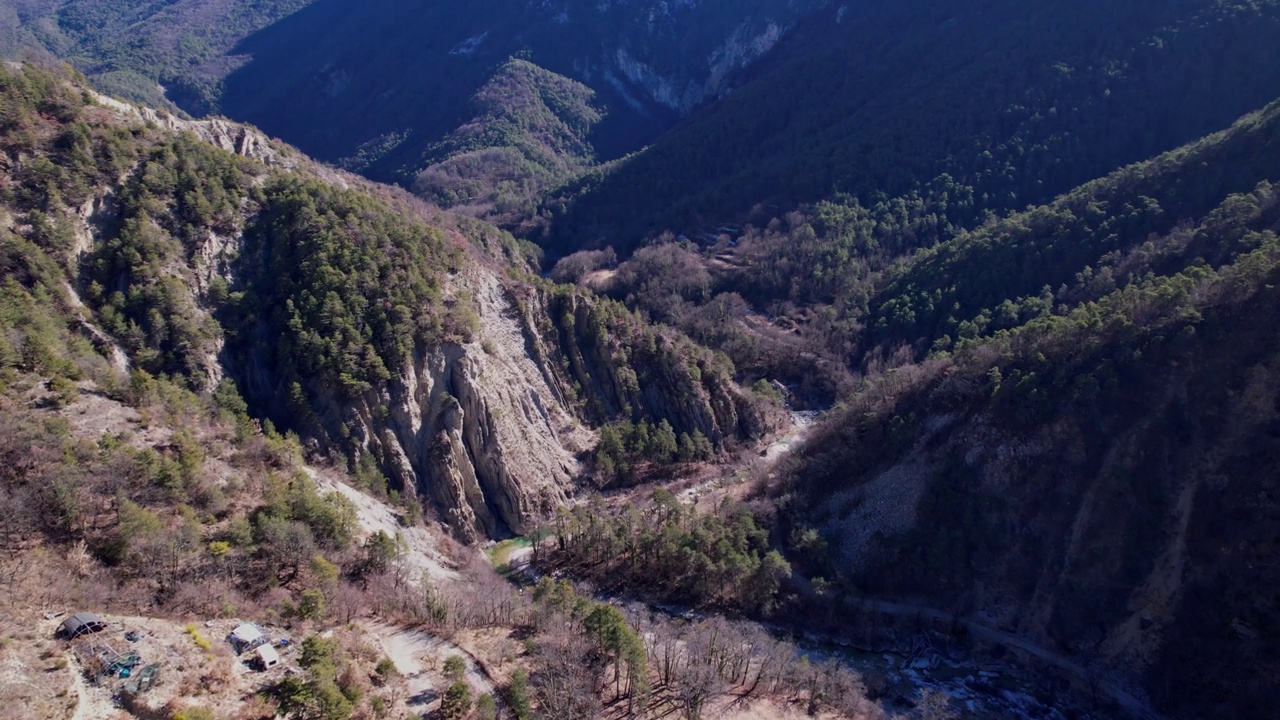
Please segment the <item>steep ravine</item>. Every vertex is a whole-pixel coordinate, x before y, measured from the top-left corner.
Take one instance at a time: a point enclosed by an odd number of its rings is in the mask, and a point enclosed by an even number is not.
[[[411,363],[384,388],[375,389],[354,406],[333,408],[344,421],[355,442],[373,452],[396,484],[433,503],[457,533],[466,537],[524,531],[530,517],[551,512],[567,496],[582,468],[577,456],[594,445],[594,433],[582,423],[548,379],[550,375],[526,350],[527,341],[506,290],[492,273],[478,269],[457,281],[472,292],[480,318],[480,330],[473,342],[417,349]]]
[[[752,0],[731,4],[684,1],[653,3],[583,0],[498,0],[479,13],[473,4],[451,0],[416,5],[386,0],[321,0],[245,39],[235,50],[242,63],[222,79],[219,112],[253,123],[322,159],[341,162],[379,179],[401,178],[421,168],[431,146],[459,126],[466,101],[492,77],[493,69],[515,55],[590,87],[609,110],[591,142],[603,158],[613,159],[639,149],[682,117],[732,89],[736,75],[759,61],[824,0]]]
[[[479,330],[472,342],[417,349],[411,363],[393,380],[349,405],[334,395],[318,410],[325,432],[334,437],[348,432],[352,443],[373,453],[397,487],[409,488],[437,510],[458,535],[468,539],[526,532],[532,518],[549,515],[572,493],[585,468],[580,459],[596,442],[590,425],[620,419],[668,420],[678,432],[700,432],[720,447],[760,438],[770,422],[763,411],[722,369],[710,367],[710,354],[682,339],[668,337],[636,322],[630,315],[612,316],[598,299],[523,286],[509,289],[488,269],[474,268],[456,278],[454,291],[470,293],[480,317]],[[550,318],[567,307],[587,333],[554,332]]]
[[[104,99],[91,112],[125,126],[149,125],[159,141],[185,131],[215,148],[205,161],[187,149],[188,162],[215,162],[223,150],[249,159],[239,164],[248,197],[226,208],[216,226],[187,228],[185,249],[152,215],[130,219],[156,240],[148,247],[180,314],[169,321],[202,330],[191,342],[166,350],[189,371],[192,388],[212,392],[224,378],[234,380],[252,412],[298,434],[312,451],[340,462],[370,454],[395,488],[420,500],[464,539],[524,532],[532,519],[555,511],[584,475],[583,460],[597,440],[592,427],[621,420],[668,421],[677,432],[701,433],[722,449],[762,436],[766,424],[764,406],[735,385],[728,362],[672,331],[652,327],[614,303],[544,283],[512,279],[505,264],[470,241],[441,214],[396,191],[327,169],[250,128],[225,121],[185,121]],[[296,357],[301,342],[326,343],[324,328],[296,327],[284,319],[313,292],[335,297],[335,313],[344,305],[375,309],[342,320],[363,324],[390,306],[386,284],[429,288],[440,296],[406,313],[454,324],[466,316],[471,330],[413,334],[401,361],[384,352],[388,379],[367,383],[355,394],[334,380],[341,357],[307,365]],[[95,188],[89,210],[69,216],[78,241],[67,266],[110,268],[124,209],[112,201],[153,160]],[[290,202],[368,225],[331,247],[333,256],[306,256],[316,269],[310,274],[271,264],[326,243],[323,228],[299,220],[292,236],[266,227],[304,216]],[[393,257],[382,265],[383,282],[349,287],[344,298],[314,276],[370,271],[357,265],[379,254],[409,254],[414,242],[406,233],[438,247],[439,257],[421,262]],[[129,270],[99,270],[103,285],[139,293]],[[381,352],[367,336],[362,347],[345,337],[342,352]],[[175,203],[159,195],[147,202]],[[313,187],[337,188],[327,195]]]
[[[988,408],[957,413],[958,398],[981,407],[985,397],[971,395],[960,380],[941,382],[930,398],[934,405],[912,422],[921,440],[884,464],[847,455],[829,465],[843,490],[828,493],[815,512],[832,542],[836,564],[864,594],[932,604],[969,621],[1025,637],[1112,680],[1141,688],[1160,711],[1174,717],[1254,717],[1274,696],[1276,597],[1276,480],[1262,459],[1276,456],[1276,344],[1264,333],[1204,331],[1204,348],[1232,347],[1232,353],[1197,353],[1149,370],[1149,386],[1098,400],[1086,413],[1061,412],[1036,427],[1014,430],[1016,420]],[[918,417],[900,406],[900,417]]]

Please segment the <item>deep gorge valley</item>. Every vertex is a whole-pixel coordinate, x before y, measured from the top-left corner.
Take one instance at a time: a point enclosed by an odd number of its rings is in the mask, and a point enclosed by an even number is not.
[[[1280,350],[1273,330],[1280,260],[1280,3],[1263,0],[1059,4],[1005,0],[652,1],[357,2],[353,0],[25,0],[0,6],[0,657],[0,701],[18,717],[69,720],[759,718],[948,719],[1271,718],[1280,690],[1280,498],[1273,458],[1279,449]]]

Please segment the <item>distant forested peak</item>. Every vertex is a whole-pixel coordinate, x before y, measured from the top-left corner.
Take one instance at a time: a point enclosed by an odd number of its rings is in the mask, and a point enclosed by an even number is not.
[[[521,59],[512,58],[502,65],[486,84],[472,96],[470,104],[476,114],[428,150],[416,167],[422,167],[413,180],[413,191],[443,207],[458,208],[483,217],[510,220],[532,216],[542,195],[574,178],[595,163],[595,152],[588,136],[602,118],[602,110],[595,105],[595,92],[586,86]]]

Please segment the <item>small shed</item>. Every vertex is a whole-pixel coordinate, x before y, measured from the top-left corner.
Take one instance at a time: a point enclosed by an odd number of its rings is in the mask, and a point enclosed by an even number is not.
[[[99,632],[107,628],[107,624],[97,614],[86,612],[78,612],[67,618],[61,623],[59,633],[68,640],[76,639],[82,635]]]
[[[268,639],[261,629],[251,623],[245,623],[238,626],[231,632],[229,639],[237,654],[245,652],[267,644]]]
[[[275,649],[271,645],[268,644],[257,647],[257,652],[258,662],[261,670],[265,671],[276,666],[280,661],[280,657]]]

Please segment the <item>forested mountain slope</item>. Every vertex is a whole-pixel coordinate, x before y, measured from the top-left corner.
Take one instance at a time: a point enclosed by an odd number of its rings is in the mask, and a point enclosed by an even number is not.
[[[527,247],[489,226],[447,216],[404,193],[332,172],[248,128],[221,121],[190,122],[116,103],[100,104],[69,77],[29,67],[0,69],[0,147],[5,151],[6,279],[16,292],[77,293],[57,301],[65,309],[82,296],[94,340],[124,355],[137,383],[156,376],[191,391],[224,395],[243,411],[299,434],[310,450],[389,477],[394,487],[436,507],[458,535],[501,534],[555,510],[583,473],[579,458],[596,442],[591,427],[620,420],[661,424],[721,448],[759,436],[767,425],[765,403],[734,385],[732,365],[670,330],[650,326],[616,304],[539,281],[528,273]],[[41,340],[12,328],[3,357],[28,371],[58,374],[35,360]]]
[[[1162,708],[1179,717],[1265,717],[1278,689],[1280,607],[1272,590],[1280,580],[1275,540],[1280,524],[1272,459],[1280,447],[1276,432],[1280,355],[1273,328],[1280,309],[1280,102],[1219,134],[1084,186],[1054,202],[985,226],[917,255],[893,273],[871,301],[878,309],[865,330],[871,337],[933,351],[919,363],[899,352],[896,366],[868,374],[858,392],[811,437],[790,472],[789,490],[801,500],[792,521],[819,527],[832,549],[827,566],[813,572],[836,574],[846,593],[914,598],[1037,638],[1108,673],[1129,673]]]
[[[608,112],[592,138],[599,152],[611,158],[636,149],[697,106],[725,92],[735,71],[761,57],[801,16],[822,3],[811,1],[752,0],[727,7],[717,3],[498,0],[483,7],[461,0],[408,4],[395,0],[318,0],[302,11],[246,39],[235,51],[252,55],[253,60],[227,77],[220,110],[233,117],[254,123],[323,160],[341,161],[374,177],[402,179],[419,169],[424,151],[468,119],[466,101],[492,77],[499,66],[515,55],[596,90]]]
[[[33,48],[70,61],[101,89],[158,107],[170,101],[193,115],[224,114],[254,123],[316,156],[385,179],[411,180],[429,147],[467,120],[466,103],[514,55],[584,83],[600,94],[610,112],[593,139],[605,154],[615,156],[634,150],[699,105],[726,92],[735,73],[764,54],[821,1],[751,0],[729,8],[703,3],[502,0],[481,8],[470,2],[403,3],[386,0],[277,0],[249,3],[220,0],[183,0],[171,3],[131,3],[112,0],[35,0],[0,10],[0,55],[16,57]]]
[[[285,17],[308,4],[312,0],[258,0],[249,3],[230,0],[178,0],[171,2],[130,2],[126,0],[29,0],[0,7],[0,56],[19,59],[24,52],[37,51],[68,60],[89,77],[95,86],[109,93],[157,107],[177,105],[197,116],[217,111],[222,78],[246,59],[235,55],[232,48],[246,36]]]
[[[416,174],[411,186],[416,194],[444,207],[494,219],[514,221],[532,218],[543,195],[585,172],[597,159],[588,137],[602,117],[594,102],[594,93],[585,86],[518,59],[505,63],[471,100],[476,115],[430,148],[421,160],[426,165]]]
[[[621,251],[663,231],[686,232],[744,218],[757,203],[775,203],[783,208],[848,192],[868,209],[887,202],[897,215],[936,215],[936,227],[918,242],[926,244],[948,235],[953,226],[972,227],[989,211],[1000,213],[1043,202],[1083,182],[1212,132],[1280,95],[1280,3],[1197,0],[1137,3],[970,0],[963,2],[870,0],[826,7],[787,36],[736,91],[710,105],[615,170],[588,179],[547,207],[565,216],[548,242],[554,253],[611,244]]]
[[[203,569],[218,566],[193,539],[225,536],[227,565],[306,572],[307,554],[344,551],[345,506],[316,498],[302,456],[402,504],[408,519],[424,508],[465,541],[556,531],[545,566],[720,609],[788,613],[843,633],[865,597],[990,625],[1143,695],[1171,717],[1266,717],[1280,689],[1280,511],[1276,483],[1280,244],[1280,0],[1076,1],[971,0],[678,2],[305,2],[35,0],[0,11],[7,53],[38,46],[89,71],[100,86],[154,99],[154,81],[191,112],[226,111],[348,169],[403,182],[418,194],[365,181],[229,120],[188,120],[97,96],[72,69],[0,65],[0,452],[15,470],[0,471],[6,548],[37,532],[110,565],[140,557],[134,533]],[[749,447],[776,427],[783,395],[798,406],[830,408],[795,457],[779,462],[802,432],[723,473],[696,463]],[[674,476],[675,464],[704,471],[687,493],[718,509],[703,515],[663,490],[644,502],[622,492],[559,514],[580,491]],[[128,416],[128,423],[73,440],[67,414]],[[144,587],[160,596],[188,582],[176,562],[151,570]],[[539,249],[474,217],[522,228],[560,262],[543,278]],[[539,591],[569,616],[587,607],[554,585]],[[233,481],[201,474],[203,446]],[[623,648],[612,649],[617,697]],[[179,433],[184,412],[204,429]]]
[[[665,715],[674,702],[717,716],[723,707],[794,717],[792,704],[873,720],[886,715],[864,695],[857,673],[832,661],[805,664],[807,676],[788,671],[798,649],[749,623],[714,617],[692,623],[623,610],[548,577],[527,592],[500,577],[474,544],[453,542],[439,528],[468,541],[546,525],[591,474],[580,467],[598,440],[626,427],[629,452],[647,448],[646,465],[675,462],[687,447],[702,460],[764,434],[774,409],[734,383],[731,363],[674,331],[649,324],[621,305],[529,273],[531,247],[487,225],[442,212],[401,191],[332,170],[248,127],[221,120],[187,121],[92,94],[70,70],[3,64],[0,68],[0,578],[0,660],[8,670],[0,685],[6,719],[465,717],[474,700],[475,715],[596,719],[627,703],[639,717]],[[689,509],[666,518],[666,540],[686,552],[728,553],[738,583],[753,579],[751,601],[770,606],[789,570],[745,509],[727,507],[712,516]],[[274,668],[223,642],[243,621],[257,622],[281,650]],[[98,613],[104,627],[90,637],[58,635],[57,627],[74,610]],[[658,647],[704,647],[667,656],[660,674],[655,669]],[[154,672],[163,679],[151,686],[130,682]]]

